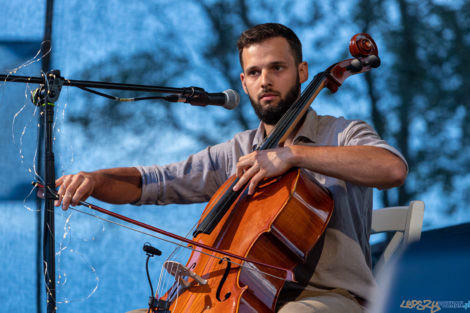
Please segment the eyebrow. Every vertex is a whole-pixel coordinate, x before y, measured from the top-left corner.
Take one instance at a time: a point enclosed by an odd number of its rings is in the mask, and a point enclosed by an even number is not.
[[[270,66],[285,65],[288,63],[284,61],[274,61],[272,62],[271,62],[267,65]],[[250,67],[249,67],[244,71],[248,72],[250,71],[258,68],[258,66],[252,66]]]

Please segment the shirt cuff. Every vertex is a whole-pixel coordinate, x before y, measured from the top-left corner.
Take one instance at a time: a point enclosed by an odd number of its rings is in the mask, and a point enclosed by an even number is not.
[[[158,176],[158,171],[154,168],[157,166],[134,166],[139,171],[141,175],[142,191],[140,199],[136,202],[132,203],[134,205],[150,204],[154,204],[157,202],[159,191],[159,184],[160,180]]]

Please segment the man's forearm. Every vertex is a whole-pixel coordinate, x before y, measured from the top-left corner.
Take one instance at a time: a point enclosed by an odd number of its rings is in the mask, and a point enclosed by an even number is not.
[[[142,190],[141,181],[141,174],[135,167],[124,167],[120,168],[115,168],[99,170],[89,173],[97,178],[95,188],[91,195],[100,200],[110,203],[119,204],[136,202],[140,199]]]
[[[394,187],[402,185],[407,175],[407,171],[405,163],[397,156],[385,149],[379,147],[367,146],[356,146],[334,147],[325,146],[319,147],[314,147],[294,145],[289,147],[292,151],[291,164],[296,167],[305,168],[324,175],[334,177],[361,185],[380,188],[381,189]]]

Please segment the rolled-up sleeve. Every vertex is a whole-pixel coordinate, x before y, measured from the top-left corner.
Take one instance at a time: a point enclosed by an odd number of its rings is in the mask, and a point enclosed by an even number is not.
[[[408,169],[408,165],[404,157],[397,149],[390,145],[384,140],[380,138],[380,137],[372,127],[365,122],[358,120],[354,120],[348,125],[344,131],[340,133],[340,137],[339,141],[342,145],[347,146],[367,145],[370,146],[380,147],[389,151],[401,158]]]
[[[230,155],[226,152],[230,150],[229,142],[209,147],[197,153],[192,155],[183,161],[162,166],[156,165],[136,167],[142,175],[142,192],[141,199],[134,204],[138,205],[145,204],[156,204],[160,205],[174,203],[184,204],[185,203],[195,203],[208,201],[218,188],[227,178],[226,168],[231,166],[226,164],[230,160]]]

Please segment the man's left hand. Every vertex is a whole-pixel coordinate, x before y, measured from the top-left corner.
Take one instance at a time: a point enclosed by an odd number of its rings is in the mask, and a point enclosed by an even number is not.
[[[253,152],[247,155],[241,157],[237,163],[237,167],[236,174],[239,180],[232,190],[236,191],[249,183],[249,187],[248,194],[252,196],[258,184],[264,179],[281,175],[288,171],[292,166],[292,158],[293,156],[292,151],[289,146]]]

